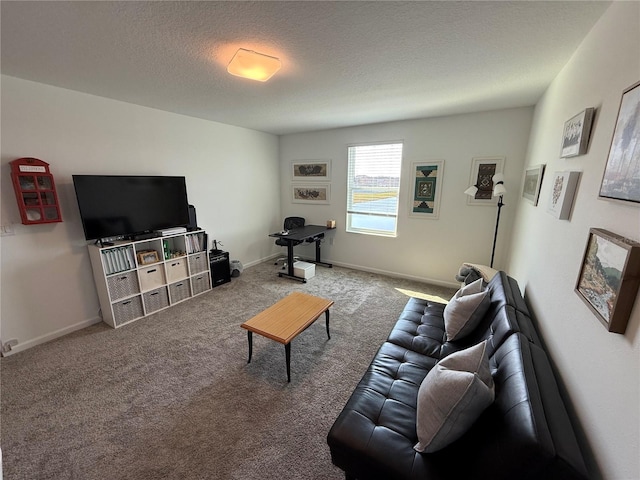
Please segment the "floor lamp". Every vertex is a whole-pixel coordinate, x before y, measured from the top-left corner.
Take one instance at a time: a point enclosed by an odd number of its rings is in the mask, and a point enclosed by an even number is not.
[[[504,186],[504,176],[502,173],[498,173],[492,176],[493,187],[492,196],[494,197],[498,197],[497,209],[497,214],[494,234],[492,250],[490,267],[493,268],[495,253],[500,217],[501,208],[505,205],[503,202],[503,195],[507,192]],[[477,184],[468,188],[464,193],[474,198],[478,190]]]

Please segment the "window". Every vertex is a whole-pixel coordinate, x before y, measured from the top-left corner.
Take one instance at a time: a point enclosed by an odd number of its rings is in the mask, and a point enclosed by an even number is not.
[[[347,212],[347,232],[371,234],[396,237],[398,205],[403,143],[393,143],[391,144],[373,144],[352,146],[348,147]]]

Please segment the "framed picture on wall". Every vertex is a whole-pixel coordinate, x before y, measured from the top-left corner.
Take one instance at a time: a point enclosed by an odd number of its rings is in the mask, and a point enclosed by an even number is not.
[[[297,160],[292,162],[292,177],[293,181],[330,181],[331,160]]]
[[[330,184],[292,184],[292,203],[318,204],[330,204]]]
[[[640,81],[624,91],[622,97],[608,157],[599,193],[599,198],[618,200],[640,204]]]
[[[555,172],[553,177],[551,191],[547,211],[558,219],[565,220],[569,219],[570,214],[580,174],[578,171],[565,171],[563,172]]]
[[[545,166],[546,165],[542,164],[526,169],[525,172],[522,197],[530,201],[535,206],[537,206],[544,172]]]
[[[589,234],[575,290],[578,295],[606,328],[611,332],[624,333],[635,301],[640,283],[640,244],[608,231],[596,228],[590,228]]]
[[[567,121],[564,126],[561,154],[561,158],[571,157],[585,154],[587,151],[590,134],[593,121],[594,112],[594,108],[587,108]]]
[[[412,187],[410,210],[409,215],[413,217],[432,219],[437,219],[439,214],[440,201],[444,168],[444,161],[441,160],[426,162],[414,162],[412,165],[411,175]]]
[[[470,205],[476,205],[495,206],[495,202],[493,198],[493,182],[492,177],[497,173],[503,173],[505,157],[474,157],[472,161],[471,175],[469,185],[474,185],[478,189],[474,196],[467,196],[467,203]]]

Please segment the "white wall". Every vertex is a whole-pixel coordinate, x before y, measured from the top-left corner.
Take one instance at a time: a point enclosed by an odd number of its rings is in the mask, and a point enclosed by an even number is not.
[[[278,228],[284,216],[298,214],[317,224],[333,218],[338,224],[333,245],[325,242],[322,254],[336,263],[449,284],[462,261],[489,264],[496,208],[468,206],[462,192],[468,185],[472,157],[505,155],[506,194],[496,264],[517,278],[545,339],[596,460],[589,465],[595,478],[640,479],[640,302],[636,302],[625,336],[608,333],[573,291],[589,228],[602,227],[640,241],[640,208],[596,199],[623,89],[640,80],[640,3],[614,2],[537,105],[534,117],[528,108],[366,126],[280,137],[280,169],[276,136],[185,117],[2,76],[1,224],[14,223],[16,235],[1,238],[1,333],[3,341],[16,337],[26,347],[65,331],[84,326],[97,317],[98,304],[71,181],[72,173],[113,173],[186,175],[190,201],[197,206],[199,224],[246,265],[269,256],[275,249],[264,233]],[[398,238],[391,239],[345,233],[346,175],[346,148],[348,144],[403,139],[405,146]],[[64,223],[39,226],[21,226],[9,178],[8,160],[31,155],[50,162],[60,193]],[[408,177],[411,161],[445,159],[442,205],[438,221],[408,218]],[[303,205],[290,203],[291,160],[332,159],[332,199],[330,205]],[[589,153],[569,160],[558,158],[563,122],[590,105],[598,108]],[[583,171],[570,221],[558,221],[546,212],[550,173],[561,170]],[[543,183],[540,203],[536,208],[520,199],[523,165],[547,164],[547,181]]]
[[[640,241],[640,207],[597,199],[623,89],[640,80],[640,4],[636,2],[615,2],[594,27],[570,61],[554,81],[536,107],[527,161],[528,165],[546,164],[547,174],[542,186],[540,204],[536,207],[522,201],[518,206],[508,270],[518,281],[533,312],[574,405],[599,466],[590,465],[594,472],[600,469],[603,477],[610,479],[640,479],[640,302],[637,298],[625,335],[609,333],[573,292],[590,227],[600,227]],[[589,150],[586,155],[567,159],[558,158],[564,122],[587,107],[596,107],[597,112]],[[574,169],[582,172],[571,219],[559,221],[546,212],[552,172]]]
[[[169,113],[8,77],[2,75],[1,225],[14,224],[15,236],[1,236],[1,341],[17,338],[20,342],[14,352],[98,321],[98,301],[71,178],[71,174],[120,174],[177,175],[186,177],[189,201],[196,206],[198,225],[209,233],[209,238],[221,240],[232,257],[247,265],[269,256],[275,249],[267,233],[276,229],[281,222],[278,165],[278,139],[273,135]],[[63,223],[22,226],[11,182],[8,162],[21,157],[36,157],[48,162],[55,179],[62,210]]]
[[[323,257],[337,264],[444,284],[456,285],[454,277],[463,261],[489,265],[497,208],[493,206],[469,206],[464,191],[470,184],[472,157],[504,156],[507,193],[501,219],[495,267],[503,266],[525,157],[533,108],[520,108],[429,119],[405,121],[282,136],[280,141],[282,198],[283,216],[294,215],[305,217],[308,223],[324,223],[328,219],[335,219],[338,224],[332,246],[329,240],[323,244]],[[397,238],[392,238],[346,233],[346,196],[347,148],[348,144],[398,140],[404,141],[403,164]],[[440,212],[438,220],[409,217],[411,194],[411,162],[444,159],[444,171]],[[291,161],[329,158],[332,162],[331,205],[312,205],[291,203]]]

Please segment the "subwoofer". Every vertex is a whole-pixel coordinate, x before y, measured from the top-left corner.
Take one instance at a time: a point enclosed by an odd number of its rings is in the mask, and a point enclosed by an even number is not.
[[[230,272],[229,253],[219,250],[210,250],[210,268],[212,288],[225,283],[230,282],[231,278]]]

